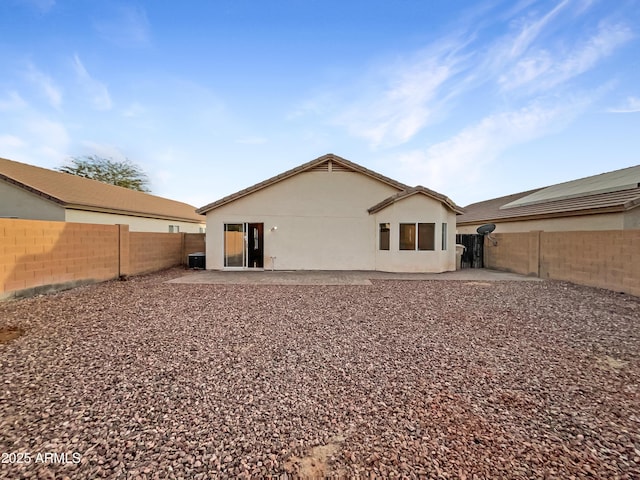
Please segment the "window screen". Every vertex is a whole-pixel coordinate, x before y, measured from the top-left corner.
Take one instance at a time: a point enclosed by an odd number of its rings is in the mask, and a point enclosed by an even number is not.
[[[435,250],[435,223],[418,223],[418,250]]]

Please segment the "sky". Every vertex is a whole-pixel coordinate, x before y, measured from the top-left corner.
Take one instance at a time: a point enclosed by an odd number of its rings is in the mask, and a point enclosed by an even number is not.
[[[419,184],[448,196],[460,206],[487,199],[640,164],[640,0],[192,0],[186,1],[0,0],[0,157],[56,169],[73,157],[92,155],[137,163],[149,176],[152,193],[199,207],[330,152],[411,186]]]

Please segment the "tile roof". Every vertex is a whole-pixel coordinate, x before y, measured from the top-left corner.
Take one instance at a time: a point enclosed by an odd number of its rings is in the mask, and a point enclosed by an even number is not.
[[[458,214],[464,213],[464,210],[458,206],[446,196],[422,186],[418,185],[418,186],[407,189],[385,199],[379,203],[368,209],[369,213],[375,213],[383,209],[392,204],[415,194],[422,194],[439,201],[444,204],[454,212]]]
[[[555,200],[581,197],[603,193],[632,189],[640,186],[640,165],[591,176],[557,184],[543,188],[531,194],[502,206],[502,208],[508,208],[537,203],[544,203]]]
[[[128,189],[73,175],[0,158],[0,179],[58,204],[66,208],[100,212],[176,220],[197,223],[205,223],[205,218],[195,213],[195,207],[188,204],[141,192]]]
[[[204,214],[214,209],[277,183],[302,172],[316,170],[330,162],[337,165],[341,171],[354,171],[365,175],[397,188],[400,192],[412,188],[406,185],[336,155],[330,153],[320,157],[249,187],[220,199],[198,209],[198,213]]]
[[[640,185],[630,173],[637,174],[640,170],[638,166],[592,177],[527,191],[472,204],[465,207],[466,213],[457,218],[457,225],[464,225],[502,221],[509,221],[600,213],[621,212],[640,206]]]

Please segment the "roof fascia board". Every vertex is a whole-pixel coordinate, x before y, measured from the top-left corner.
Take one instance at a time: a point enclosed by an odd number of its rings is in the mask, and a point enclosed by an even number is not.
[[[48,194],[28,185],[18,181],[14,179],[3,174],[0,174],[0,179],[12,185],[22,189],[37,196],[62,206],[65,206],[65,202],[58,198]]]
[[[464,213],[464,210],[453,203],[448,197],[442,196],[442,197],[430,191],[424,187],[420,188],[414,187],[387,198],[384,200],[368,209],[369,214],[373,214],[378,212],[397,202],[399,202],[416,194],[421,194],[427,197],[438,201],[458,215]]]
[[[204,224],[206,219],[198,220],[187,218],[164,215],[155,215],[147,213],[123,210],[112,209],[88,205],[72,204],[64,204],[65,208],[69,210],[74,210],[90,212],[123,215],[142,218],[146,218],[164,220],[178,221],[197,224]]]
[[[210,211],[218,208],[275,184],[311,169],[328,161],[338,163],[359,173],[391,186],[401,191],[410,188],[410,187],[359,165],[355,163],[333,154],[327,154],[300,165],[268,179],[222,198],[196,210],[197,214],[205,214]]]
[[[458,222],[457,225],[462,226],[489,223],[501,223],[523,221],[557,218],[602,214],[611,213],[620,213],[629,210],[619,206],[605,207],[592,209],[578,210],[566,212],[557,212],[541,214],[495,218],[480,219]]]

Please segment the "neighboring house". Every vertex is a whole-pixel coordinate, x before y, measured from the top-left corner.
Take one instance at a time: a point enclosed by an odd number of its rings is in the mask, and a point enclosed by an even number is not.
[[[195,207],[187,204],[73,175],[0,158],[0,217],[101,224],[128,224],[130,231],[202,233],[206,225],[204,217],[195,213]]]
[[[207,269],[262,268],[280,270],[376,270],[398,272],[439,272],[455,270],[455,216],[463,211],[446,196],[420,186],[410,187],[333,154],[328,154],[196,210],[207,217]]]
[[[469,205],[465,209],[465,213],[457,218],[457,232],[462,234],[475,233],[478,226],[487,223],[497,224],[496,233],[536,231],[580,231],[640,229],[640,169],[640,165],[623,169],[485,201]]]

